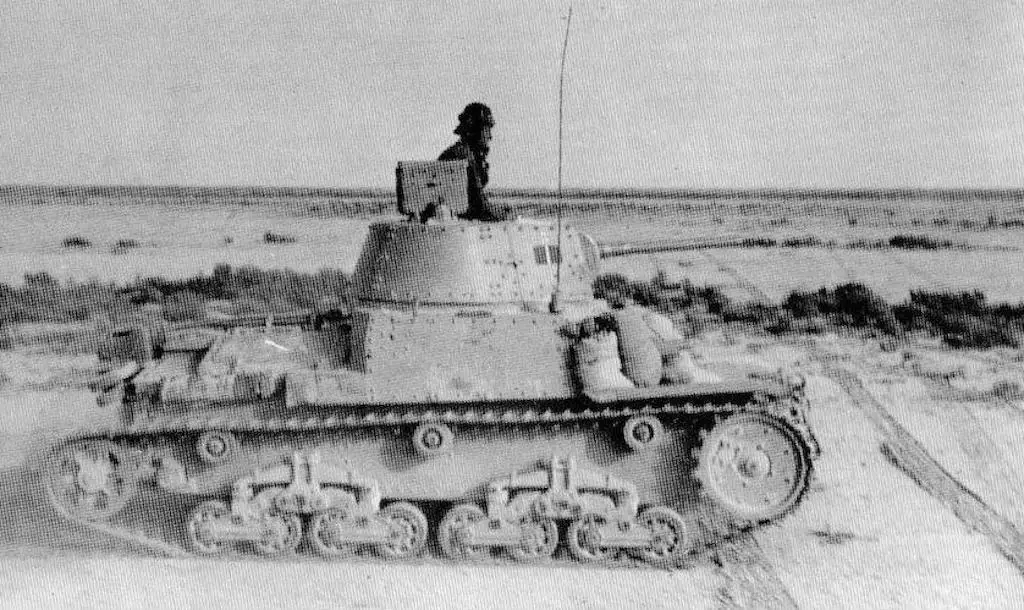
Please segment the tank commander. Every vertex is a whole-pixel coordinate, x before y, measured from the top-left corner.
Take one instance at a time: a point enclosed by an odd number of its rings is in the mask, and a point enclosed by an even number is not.
[[[465,107],[458,117],[459,123],[454,132],[460,139],[441,154],[437,160],[467,160],[468,209],[462,218],[473,220],[495,221],[506,220],[513,216],[510,207],[491,203],[484,190],[488,182],[489,165],[487,161],[493,128],[495,124],[491,110],[487,105],[479,102],[472,102]]]

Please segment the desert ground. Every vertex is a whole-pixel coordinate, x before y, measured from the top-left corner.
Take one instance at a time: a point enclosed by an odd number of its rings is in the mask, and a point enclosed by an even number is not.
[[[822,447],[811,491],[796,512],[781,521],[693,559],[684,570],[578,566],[563,560],[542,566],[453,564],[431,559],[421,562],[347,561],[171,558],[64,523],[45,503],[38,486],[37,458],[50,442],[79,425],[111,417],[83,387],[96,357],[87,353],[57,353],[48,345],[21,345],[0,354],[0,607],[341,607],[678,608],[1015,608],[1024,603],[1024,473],[1024,399],[999,389],[1024,383],[1023,355],[1014,349],[952,350],[926,338],[896,345],[865,336],[837,333],[776,338],[723,327],[692,336],[694,358],[710,370],[739,363],[772,371],[782,367],[807,376],[812,423]],[[567,219],[604,242],[749,236],[781,239],[811,236],[841,244],[915,232],[947,240],[957,247],[925,251],[820,247],[782,248],[721,248],[613,258],[606,269],[646,280],[656,272],[724,287],[750,298],[778,298],[796,287],[808,289],[857,279],[895,300],[918,288],[981,289],[992,301],[1024,301],[1024,285],[1014,272],[1024,260],[1024,230],[1015,224],[1018,203],[911,202],[891,209],[876,205],[775,204],[699,203],[688,209],[620,202],[567,214]],[[328,267],[351,271],[371,215],[347,217],[305,204],[126,205],[106,200],[73,204],[13,202],[0,210],[0,282],[18,283],[24,274],[45,271],[56,277],[124,282],[140,276],[180,277],[209,272],[217,262],[310,270]],[[265,243],[268,230],[296,238],[290,243]],[[64,248],[62,239],[81,235],[91,246]],[[140,246],[120,253],[114,245],[127,238]]]
[[[599,200],[571,199],[565,205],[565,220],[605,244],[674,240],[706,241],[746,238],[785,240],[817,239],[821,246],[768,248],[718,247],[677,254],[655,254],[608,259],[604,269],[646,279],[661,271],[670,277],[686,277],[695,284],[715,284],[742,296],[776,300],[794,289],[809,289],[849,281],[863,282],[889,300],[903,299],[912,289],[982,290],[991,301],[1024,301],[1024,278],[1010,271],[1024,265],[1024,198],[934,200],[924,197],[904,201],[728,199],[678,201],[667,194],[661,198],[613,197]],[[352,271],[369,221],[395,212],[386,196],[325,199],[256,198],[222,202],[199,198],[185,202],[169,198],[127,203],[123,198],[94,196],[73,198],[8,198],[0,208],[0,282],[18,284],[27,273],[45,271],[57,278],[127,282],[139,277],[160,276],[174,279],[211,271],[216,263],[314,271],[325,267]],[[946,242],[946,247],[928,250],[861,248],[856,244],[888,239],[897,235],[923,236]],[[528,215],[554,216],[555,200],[509,196],[508,201]],[[68,238],[82,238],[88,247],[69,247],[63,244]],[[267,244],[267,233],[294,239]],[[118,247],[119,242],[133,242],[133,248]]]

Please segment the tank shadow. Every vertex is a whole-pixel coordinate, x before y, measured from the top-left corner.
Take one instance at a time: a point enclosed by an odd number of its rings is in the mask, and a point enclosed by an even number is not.
[[[43,488],[40,473],[23,466],[0,470],[0,554],[46,554],[60,551],[83,550],[103,552],[114,552],[127,550],[127,545],[111,540],[65,520],[51,507]]]
[[[56,553],[79,552],[106,554],[137,554],[145,551],[142,547],[67,520],[53,508],[44,489],[41,472],[23,466],[0,470],[0,555],[43,555]],[[180,500],[164,497],[147,497],[132,501],[114,520],[117,526],[126,526],[147,536],[180,545],[183,537],[183,516],[188,514],[187,508]]]

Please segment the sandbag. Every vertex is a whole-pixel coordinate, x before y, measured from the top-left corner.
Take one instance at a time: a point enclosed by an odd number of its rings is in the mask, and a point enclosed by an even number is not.
[[[686,342],[685,338],[680,334],[668,317],[650,310],[642,310],[644,320],[655,336],[656,344],[663,358],[677,354],[685,346]]]
[[[662,355],[657,346],[656,336],[644,319],[644,310],[634,306],[611,312],[617,327],[620,354],[622,362],[622,370],[629,379],[639,387],[649,387],[658,385],[662,377]]]
[[[635,386],[622,372],[622,365],[619,353],[618,341],[615,333],[605,330],[580,339],[575,346],[577,374],[585,391],[597,391],[618,388],[630,388]]]
[[[714,373],[698,366],[689,352],[681,351],[675,355],[665,358],[663,370],[663,379],[666,383],[675,384],[700,383],[717,383],[722,381],[721,377]]]

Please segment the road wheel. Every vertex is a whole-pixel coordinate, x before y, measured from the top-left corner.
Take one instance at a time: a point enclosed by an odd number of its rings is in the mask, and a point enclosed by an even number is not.
[[[567,531],[567,544],[572,555],[578,560],[586,562],[605,561],[613,558],[618,552],[615,548],[601,546],[601,538],[600,529],[608,522],[603,516],[595,514],[587,514],[572,522]]]
[[[404,559],[418,555],[424,549],[428,535],[428,522],[421,510],[409,502],[397,502],[387,506],[380,514],[388,530],[388,540],[378,545],[378,549],[383,557]]]
[[[307,536],[311,546],[317,553],[327,557],[340,557],[354,555],[358,549],[358,544],[350,543],[339,540],[335,532],[336,527],[345,523],[349,518],[346,512],[341,510],[331,510],[317,515],[312,519]]]
[[[480,559],[490,555],[490,548],[486,546],[474,546],[466,544],[463,540],[465,531],[470,527],[486,519],[484,511],[476,505],[470,504],[461,504],[449,510],[439,525],[437,535],[438,541],[444,554],[453,559]]]
[[[672,567],[691,547],[691,537],[684,519],[675,511],[665,507],[655,507],[642,512],[638,520],[641,526],[651,531],[652,535],[651,545],[638,551],[639,557],[652,564],[661,567]]]
[[[298,514],[292,513],[265,514],[263,518],[264,537],[255,544],[256,551],[264,555],[276,555],[294,552],[303,538],[302,519]]]
[[[559,540],[557,524],[553,519],[542,519],[538,520],[528,520],[521,525],[522,533],[521,539],[519,544],[509,549],[511,556],[517,560],[524,562],[537,562],[551,557],[556,550]]]
[[[211,500],[199,504],[193,511],[186,525],[186,541],[188,546],[192,551],[202,555],[214,555],[222,552],[228,547],[228,542],[215,537],[211,531],[211,525],[218,520],[225,519],[230,515],[230,510],[227,504],[221,501]]]

